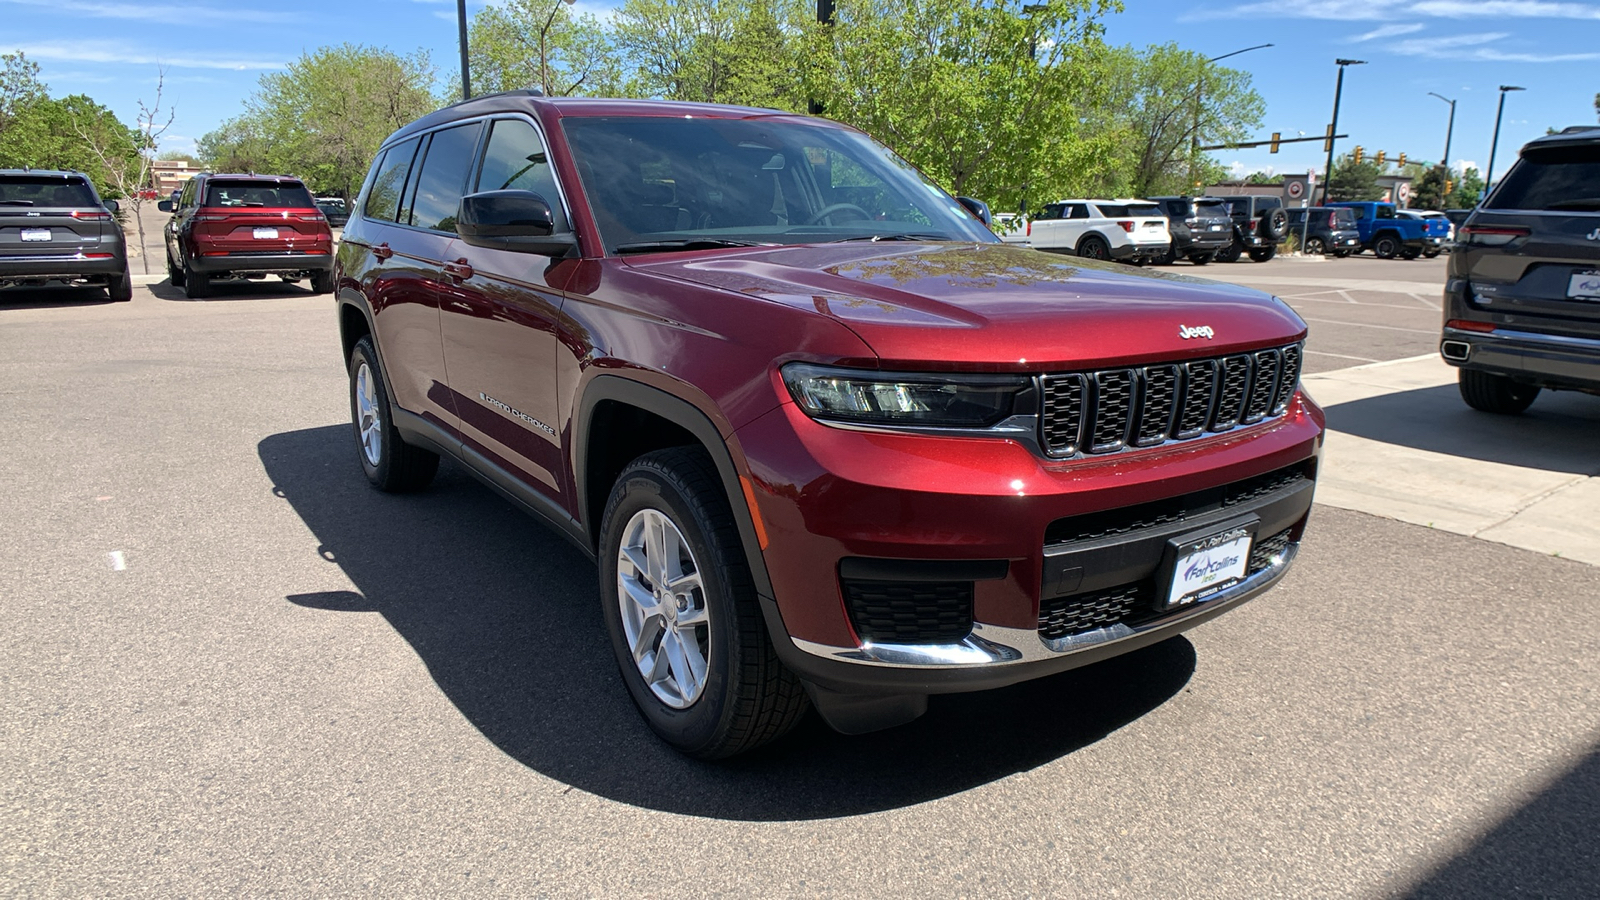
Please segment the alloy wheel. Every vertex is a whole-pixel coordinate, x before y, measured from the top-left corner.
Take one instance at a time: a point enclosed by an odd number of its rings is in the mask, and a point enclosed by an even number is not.
[[[382,449],[382,424],[373,371],[366,362],[362,361],[357,368],[355,376],[355,388],[359,436],[364,456],[369,465],[376,467],[380,464]]]
[[[617,590],[624,636],[639,673],[659,701],[675,709],[685,709],[699,699],[705,690],[710,659],[709,617],[700,569],[686,538],[669,517],[660,510],[649,508],[638,511],[624,528],[617,559]]]

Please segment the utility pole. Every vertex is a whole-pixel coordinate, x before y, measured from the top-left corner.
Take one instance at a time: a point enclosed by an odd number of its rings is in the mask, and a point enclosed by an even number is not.
[[[1328,131],[1327,146],[1327,160],[1325,168],[1323,183],[1323,206],[1328,202],[1334,156],[1334,150],[1340,104],[1342,95],[1342,84],[1344,71],[1347,66],[1365,64],[1365,61],[1339,58],[1335,60],[1339,68],[1336,84],[1336,91],[1331,124]]]
[[[1198,159],[1200,151],[1200,135],[1205,69],[1203,65],[1198,77],[1195,95],[1194,116],[1192,133],[1189,184],[1194,187],[1198,179]],[[1208,59],[1206,65],[1212,64],[1226,58],[1255,50],[1273,47],[1272,42],[1242,49]]]
[[[468,33],[466,9],[466,0],[457,0],[462,93],[462,101],[471,99],[468,45]]]
[[[822,25],[832,25],[834,21],[835,9],[835,0],[817,0],[817,22]],[[814,98],[808,101],[808,112],[813,115],[821,115],[824,110],[823,104]]]
[[[1522,91],[1526,88],[1516,86],[1500,85],[1499,101],[1487,172],[1484,178],[1484,183],[1486,193],[1492,186],[1492,179],[1506,93],[1514,91]]]
[[[1453,132],[1453,123],[1456,110],[1456,100],[1450,99],[1434,92],[1427,92],[1431,95],[1449,104],[1450,110],[1449,123],[1447,127],[1447,137],[1442,161],[1447,170],[1449,169],[1449,161]]]

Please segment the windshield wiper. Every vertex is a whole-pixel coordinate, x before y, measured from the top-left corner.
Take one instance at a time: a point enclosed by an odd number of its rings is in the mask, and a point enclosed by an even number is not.
[[[691,239],[635,242],[619,245],[613,249],[619,256],[623,254],[728,248],[766,246],[774,245],[750,241],[712,238],[695,238]]]
[[[900,233],[891,233],[864,235],[835,239],[829,243],[868,241],[872,242],[889,241],[950,241],[949,237],[940,234],[905,232]]]
[[[30,207],[35,205],[34,200],[18,199],[0,199],[0,205],[21,206],[26,206]]]
[[[1547,209],[1568,209],[1588,211],[1600,211],[1600,197],[1591,197],[1557,201],[1546,204]]]

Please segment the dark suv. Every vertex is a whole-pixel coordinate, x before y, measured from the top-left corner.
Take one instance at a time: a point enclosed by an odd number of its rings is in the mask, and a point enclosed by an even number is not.
[[[1276,255],[1278,243],[1288,234],[1288,216],[1281,200],[1278,196],[1242,195],[1219,198],[1227,204],[1233,224],[1233,242],[1217,253],[1218,262],[1235,262],[1246,253],[1254,262],[1267,262]]]
[[[291,284],[307,278],[314,294],[332,291],[333,243],[330,225],[301,180],[280,176],[199,173],[186,183],[177,202],[161,201],[158,209],[174,214],[165,229],[167,269],[172,285],[184,288],[189,299],[209,297],[214,281],[231,278],[258,280],[274,274]]]
[[[1521,149],[1520,158],[1458,231],[1456,250],[1451,254],[1446,288],[1441,355],[1459,370],[1460,391],[1467,404],[1482,411],[1510,414],[1524,412],[1542,388],[1576,390],[1600,394],[1600,127],[1580,126],[1534,140]]]
[[[1177,259],[1188,259],[1196,265],[1206,265],[1233,242],[1232,222],[1227,204],[1219,198],[1167,197],[1148,198],[1158,204],[1168,219],[1172,243],[1170,253],[1155,260],[1158,264],[1169,264]]]
[[[924,712],[930,694],[986,689],[1050,674],[1162,640],[1269,588],[1289,567],[1306,524],[1323,436],[1323,414],[1298,388],[1305,323],[1267,294],[1003,245],[955,200],[861,132],[821,119],[766,110],[665,102],[553,98],[524,90],[463,101],[402,128],[382,145],[343,234],[336,271],[339,321],[349,376],[355,458],[378,490],[419,490],[446,454],[597,559],[603,613],[625,685],[650,727],[678,749],[702,757],[730,756],[784,734],[811,705],[836,729],[855,734],[905,722]]]
[[[0,286],[40,286],[52,281],[81,286],[103,285],[112,301],[127,301],[132,299],[132,282],[129,271],[124,232],[116,220],[117,202],[101,200],[86,176],[74,171],[0,170]]]
[[[1287,233],[1299,241],[1305,253],[1315,255],[1330,255],[1341,258],[1360,252],[1362,246],[1354,215],[1350,209],[1330,207],[1311,207],[1307,208],[1291,208],[1287,210]]]

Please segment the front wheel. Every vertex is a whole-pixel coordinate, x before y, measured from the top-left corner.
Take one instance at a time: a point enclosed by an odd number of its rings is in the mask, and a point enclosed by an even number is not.
[[[1226,263],[1232,263],[1237,261],[1243,253],[1243,245],[1236,240],[1234,243],[1217,251],[1214,255],[1215,261]]]
[[[1394,235],[1386,234],[1378,237],[1374,242],[1372,248],[1375,255],[1381,259],[1393,259],[1399,254],[1401,247],[1399,240]]]
[[[420,490],[429,484],[437,471],[439,457],[434,453],[406,443],[392,422],[392,408],[370,336],[358,340],[349,358],[349,374],[352,422],[360,463],[369,481],[381,491],[396,493]]]
[[[176,264],[173,260],[169,249],[166,255],[167,270],[170,283],[175,287],[184,287],[185,283],[185,274],[184,269]]]
[[[1267,262],[1275,257],[1276,253],[1276,245],[1270,244],[1264,247],[1254,248],[1249,251],[1249,256],[1252,261],[1259,263]]]
[[[1199,266],[1208,265],[1213,259],[1213,253],[1194,253],[1188,257],[1192,264]]]
[[[681,447],[652,452],[633,461],[613,486],[602,522],[599,551],[602,607],[622,677],[645,721],[663,740],[685,754],[704,759],[726,758],[752,749],[788,733],[809,705],[800,681],[780,663],[771,644],[730,506],[714,463],[702,449]]]
[[[1510,378],[1476,370],[1462,369],[1459,373],[1459,389],[1464,401],[1472,408],[1481,411],[1504,415],[1514,415],[1522,413],[1529,407],[1540,392],[1540,387],[1515,382]]]

